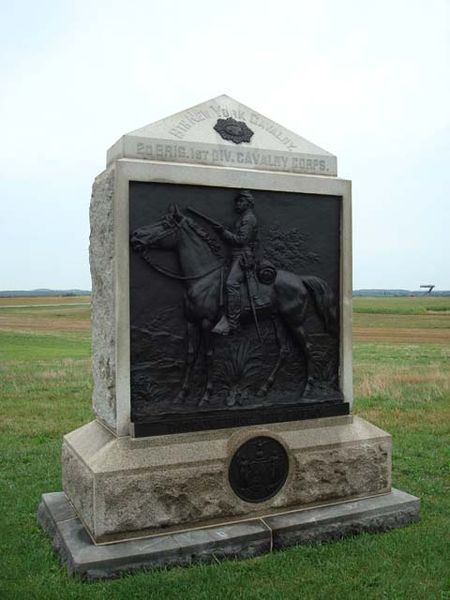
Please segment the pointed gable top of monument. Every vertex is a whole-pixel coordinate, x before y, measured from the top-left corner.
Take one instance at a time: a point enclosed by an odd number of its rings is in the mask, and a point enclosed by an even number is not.
[[[222,95],[123,135],[109,150],[107,156],[107,164],[121,158],[135,158],[139,159],[224,166],[237,168],[302,173],[333,176],[337,175],[336,157],[330,153],[239,102],[226,95]]]

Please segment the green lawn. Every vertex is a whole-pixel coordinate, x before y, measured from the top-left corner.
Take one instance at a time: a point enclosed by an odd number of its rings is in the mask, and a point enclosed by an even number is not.
[[[137,598],[174,599],[356,599],[449,599],[450,543],[450,343],[429,343],[421,338],[421,343],[379,342],[366,337],[354,346],[355,384],[355,413],[392,432],[394,443],[393,481],[395,486],[422,498],[422,518],[420,523],[384,534],[368,534],[329,544],[299,547],[250,560],[140,573],[110,581],[88,583],[69,577],[55,556],[48,539],[36,524],[36,511],[41,493],[61,490],[60,457],[62,435],[91,419],[90,338],[88,327],[88,308],[74,316],[70,311],[82,307],[52,307],[58,327],[48,328],[49,310],[24,308],[30,327],[17,326],[18,307],[0,322],[1,471],[0,476],[1,519],[0,524],[0,599],[91,599],[133,599]],[[428,329],[432,340],[433,326],[426,322],[429,315],[417,298],[383,299],[363,299],[355,301],[360,329],[377,331],[372,318],[389,314],[398,299],[398,312],[407,317],[410,329]],[[450,331],[450,316],[443,313],[439,328],[444,336]],[[441,299],[429,298],[425,306],[441,305]],[[395,321],[389,325],[395,334]]]

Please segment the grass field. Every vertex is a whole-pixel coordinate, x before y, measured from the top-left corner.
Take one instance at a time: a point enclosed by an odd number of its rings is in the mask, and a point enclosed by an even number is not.
[[[355,412],[392,433],[394,442],[393,485],[422,498],[421,523],[384,534],[367,534],[330,544],[294,548],[255,559],[137,574],[110,581],[87,583],[69,577],[54,555],[49,542],[36,523],[36,511],[41,493],[61,490],[60,459],[61,435],[92,419],[91,408],[89,298],[5,299],[0,300],[0,395],[1,399],[0,478],[1,517],[0,522],[0,599],[133,599],[137,598],[174,599],[364,599],[450,599],[450,298],[356,298],[354,304],[354,348]]]

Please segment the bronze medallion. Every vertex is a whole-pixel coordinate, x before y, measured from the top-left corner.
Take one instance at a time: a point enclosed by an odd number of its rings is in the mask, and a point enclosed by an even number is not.
[[[271,498],[282,488],[286,481],[289,469],[289,460],[285,449],[277,440],[266,436],[259,436],[246,441],[235,453],[229,467],[229,481],[234,492],[242,499],[248,502],[256,503],[265,501]]]
[[[226,119],[219,119],[214,127],[221,137],[227,141],[231,141],[236,144],[239,144],[243,142],[249,143],[254,133],[246,124],[244,121],[237,121],[231,117]]]

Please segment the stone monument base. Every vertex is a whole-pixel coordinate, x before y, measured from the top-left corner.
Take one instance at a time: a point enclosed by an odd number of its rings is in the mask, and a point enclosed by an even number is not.
[[[346,416],[145,438],[117,437],[98,421],[93,421],[65,436],[63,447],[63,492],[44,494],[38,513],[39,522],[52,538],[54,547],[70,571],[91,579],[114,576],[141,568],[157,568],[232,557],[247,558],[295,544],[332,540],[364,531],[380,531],[401,526],[419,519],[419,499],[391,488],[391,438],[389,434],[358,417]],[[278,492],[260,502],[243,500],[230,484],[230,465],[242,445],[258,436],[269,437],[285,449],[287,478]],[[251,473],[244,480],[245,485],[250,485],[267,471],[267,465],[257,457],[239,467]]]
[[[359,500],[300,510],[294,510],[274,515],[165,534],[107,544],[95,545],[63,492],[44,494],[38,512],[38,521],[51,538],[54,548],[71,573],[75,573],[86,579],[112,578],[128,572],[144,568],[159,568],[178,565],[187,565],[197,562],[212,562],[227,558],[248,558],[292,545],[329,541],[364,532],[375,532],[400,527],[418,520],[420,503],[418,498],[394,489],[389,493]]]
[[[63,473],[63,490],[92,539],[97,543],[110,542],[214,525],[220,523],[249,519],[286,511],[389,493],[391,489],[391,435],[360,418],[347,415],[343,416],[247,427],[143,438],[117,437],[96,420],[64,436],[62,459]],[[231,488],[229,474],[231,461],[242,444],[258,436],[272,438],[285,449],[287,457],[287,479],[278,492],[262,501],[244,500]],[[245,471],[243,481],[250,485],[269,469],[263,459],[241,467]]]

